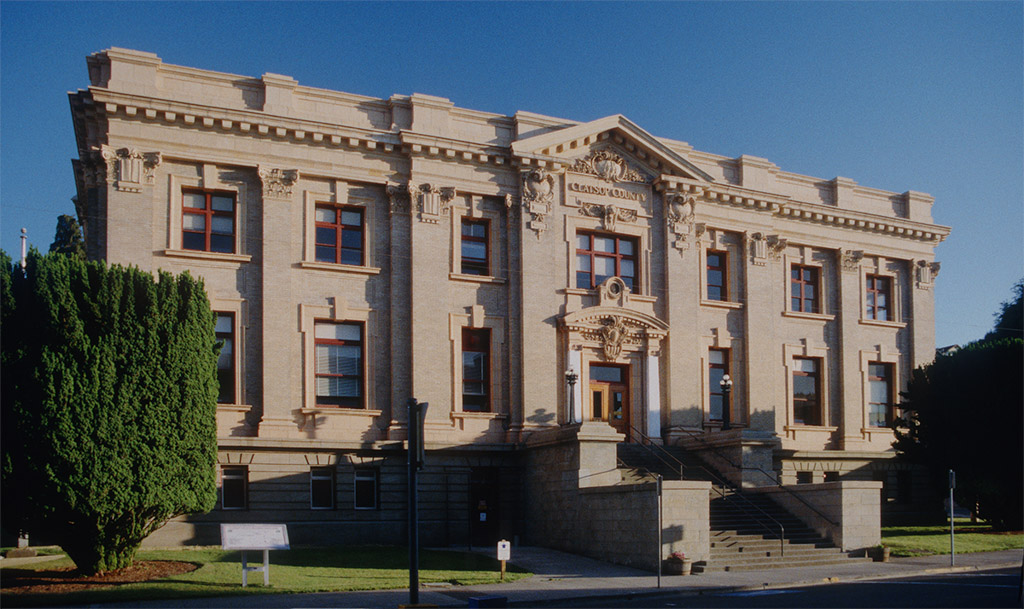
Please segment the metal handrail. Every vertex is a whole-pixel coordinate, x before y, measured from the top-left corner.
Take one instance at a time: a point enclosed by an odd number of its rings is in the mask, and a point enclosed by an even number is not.
[[[775,524],[779,528],[780,550],[780,556],[784,556],[785,538],[785,526],[743,495],[741,491],[728,481],[703,466],[688,466],[682,462],[662,447],[652,442],[651,438],[627,422],[628,428],[643,440],[640,445],[647,449],[654,457],[669,467],[678,466],[680,478],[684,478],[684,469],[697,469],[702,471],[713,481],[712,490],[716,492],[726,501],[732,501],[734,506],[737,498],[761,513]],[[739,505],[740,510],[755,520],[763,528],[770,531],[771,527],[755,514],[751,513],[745,505]],[[715,484],[732,492],[730,494],[716,487]],[[654,449],[661,451],[665,456],[659,455]]]
[[[759,467],[753,467],[737,465],[727,456],[723,454],[714,446],[710,444],[704,439],[700,433],[685,428],[679,427],[678,429],[688,434],[695,439],[700,442],[709,450],[725,461],[732,467],[738,470],[758,471],[768,479],[774,482],[776,486],[787,493],[810,509],[831,525],[836,526],[840,525],[833,520],[792,490],[786,487],[773,475]]]

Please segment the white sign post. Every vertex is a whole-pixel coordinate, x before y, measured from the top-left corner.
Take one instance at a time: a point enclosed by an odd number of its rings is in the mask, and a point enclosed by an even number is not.
[[[287,530],[287,526],[283,524],[221,524],[222,550],[240,550],[242,566],[242,586],[247,587],[247,576],[249,571],[263,571],[264,577],[264,585],[269,587],[269,550],[290,549]],[[248,567],[246,550],[263,550],[263,567]]]
[[[506,540],[500,540],[497,544],[497,558],[500,562],[500,578],[502,582],[504,579],[506,568],[506,561],[510,560],[510,542]]]

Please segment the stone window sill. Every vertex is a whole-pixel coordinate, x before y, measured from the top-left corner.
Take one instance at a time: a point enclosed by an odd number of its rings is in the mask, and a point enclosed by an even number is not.
[[[867,319],[860,319],[858,323],[864,325],[899,329],[906,327],[906,323],[902,322]]]
[[[247,412],[252,409],[252,405],[217,403],[217,411],[242,412]]]
[[[838,427],[834,426],[825,426],[807,425],[796,424],[784,426],[785,431],[818,432],[826,432],[830,433],[838,430]]]
[[[313,270],[368,275],[376,275],[380,273],[381,269],[377,267],[361,266],[349,265],[332,263],[304,261],[299,264],[301,268]]]
[[[565,288],[564,293],[568,295],[587,296],[592,296],[596,297],[599,295],[599,291],[595,289]],[[644,303],[653,303],[657,302],[657,297],[653,296],[633,293],[629,294],[629,300]]]
[[[449,273],[449,279],[452,280],[472,283],[491,284],[502,284],[506,283],[505,279],[503,278],[492,276],[470,275],[458,273]]]
[[[301,408],[300,413],[306,415],[337,415],[367,417],[376,417],[382,414],[382,410],[375,410],[333,407],[314,407],[312,408]]]
[[[835,320],[835,316],[830,314],[812,313],[786,311],[782,313],[782,315],[789,318],[816,321],[831,321]]]
[[[195,250],[165,249],[162,254],[168,257],[186,258],[231,263],[245,263],[250,262],[252,257],[249,255],[210,252]]]
[[[462,418],[469,419],[481,419],[485,420],[502,419],[508,419],[507,415],[502,413],[488,412],[459,411],[450,413],[453,419],[458,419]]]
[[[700,305],[714,308],[735,309],[743,309],[743,303],[737,302],[701,299]]]

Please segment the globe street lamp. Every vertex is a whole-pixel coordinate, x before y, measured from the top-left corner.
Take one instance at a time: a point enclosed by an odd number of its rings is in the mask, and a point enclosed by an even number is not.
[[[577,372],[571,367],[565,373],[566,380],[569,386],[569,406],[567,416],[567,420],[569,424],[575,423],[575,417],[574,388],[579,376]]]
[[[733,385],[733,382],[729,374],[724,374],[719,384],[723,394],[722,431],[731,429],[730,421],[731,417],[731,405],[730,396]]]

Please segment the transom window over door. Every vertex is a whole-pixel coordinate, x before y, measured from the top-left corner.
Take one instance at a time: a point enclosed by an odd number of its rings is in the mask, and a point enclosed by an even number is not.
[[[363,325],[358,323],[315,322],[315,371],[316,405],[321,406],[332,406],[348,408],[363,408]]]
[[[638,292],[639,282],[636,253],[637,244],[635,239],[613,235],[586,233],[578,233],[576,237],[577,241],[576,258],[576,287],[583,289],[594,289],[610,277],[618,276],[634,293]]]
[[[233,193],[186,190],[182,194],[182,249],[223,253],[235,253],[235,199]]]
[[[324,262],[360,266],[364,264],[363,249],[363,210],[357,208],[343,207],[331,205],[316,205],[316,232],[315,256],[318,262]]]

